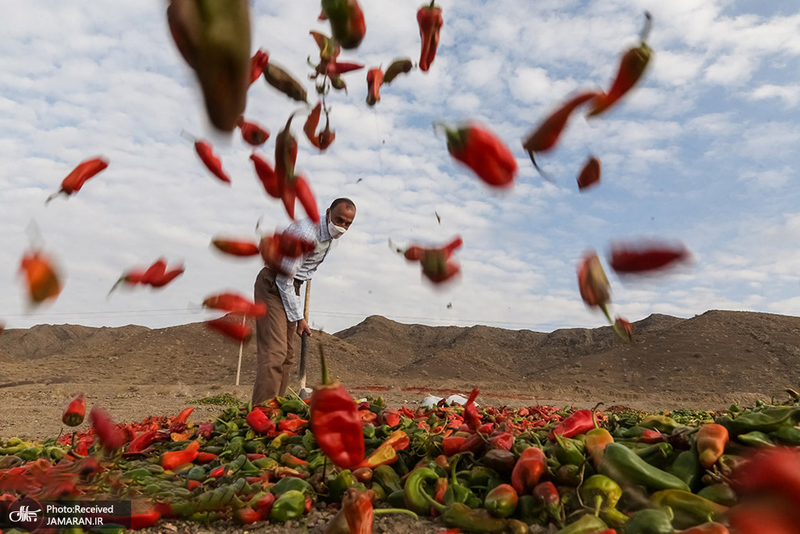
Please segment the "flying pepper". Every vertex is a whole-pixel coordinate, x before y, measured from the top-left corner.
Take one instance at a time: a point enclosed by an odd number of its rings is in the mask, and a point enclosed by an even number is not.
[[[399,74],[411,72],[410,71],[413,67],[413,62],[408,58],[398,58],[393,61],[386,70],[383,75],[383,84],[390,84]]]
[[[194,146],[196,151],[201,160],[211,173],[224,183],[230,184],[231,182],[229,177],[222,167],[221,159],[214,154],[211,146],[208,142],[201,140],[196,140]]]
[[[322,383],[315,388],[312,394],[310,403],[311,417],[311,428],[321,450],[334,464],[343,469],[353,469],[358,467],[364,459],[365,451],[363,429],[357,406],[352,397],[340,383],[330,379],[322,345],[319,346],[321,363]]]
[[[597,157],[591,156],[584,165],[578,176],[577,182],[578,186],[581,191],[599,182],[601,175],[601,162]]]
[[[42,251],[36,250],[31,250],[23,254],[20,264],[19,272],[24,272],[30,304],[40,304],[47,300],[51,299],[55,300],[60,293],[62,288],[60,280],[60,276],[53,265],[53,261],[45,255]]]
[[[369,70],[366,78],[368,90],[366,101],[369,106],[374,106],[380,99],[380,88],[383,83],[383,79],[384,75],[382,70],[378,67]]]
[[[110,452],[116,451],[124,446],[126,438],[124,433],[118,428],[106,411],[95,404],[89,414],[92,427],[102,447],[106,450]]]
[[[74,169],[70,173],[61,183],[60,190],[47,198],[44,204],[47,204],[58,195],[62,193],[68,196],[79,191],[88,180],[107,168],[109,161],[101,156],[83,161]]]
[[[645,42],[650,31],[652,23],[652,18],[650,12],[645,12],[645,24],[640,36],[640,42],[639,46],[629,49],[623,56],[616,76],[608,92],[600,95],[593,103],[588,115],[590,117],[598,115],[610,108],[620,100],[642,77],[652,57],[652,50]]]
[[[244,113],[252,69],[250,60],[251,36],[249,4],[248,0],[171,0],[167,12],[169,28],[179,51],[190,67],[194,69],[203,92],[207,113],[212,124],[221,131],[230,132],[234,129],[237,118]]]
[[[250,60],[250,86],[262,75],[264,69],[269,61],[269,55],[267,51],[263,49],[259,49]]]
[[[681,244],[652,241],[648,240],[636,243],[614,243],[610,248],[608,259],[609,264],[614,271],[621,274],[655,271],[669,266],[675,263],[688,259],[689,251]]]
[[[471,122],[455,129],[445,127],[447,138],[447,148],[452,157],[469,167],[487,184],[494,187],[510,187],[518,170],[516,160],[506,145],[492,133],[483,126],[476,122]]]
[[[83,421],[85,416],[86,406],[84,393],[81,393],[69,403],[62,416],[62,422],[68,426],[79,426]]]
[[[266,129],[255,123],[247,121],[241,116],[237,121],[237,125],[240,129],[244,141],[253,146],[259,146],[265,143],[269,138],[270,134]]]
[[[259,255],[259,249],[257,244],[251,241],[230,238],[216,237],[212,239],[211,244],[220,251],[226,254],[241,257],[247,257]]]
[[[322,0],[321,4],[322,8],[322,12],[330,23],[333,37],[344,49],[353,49],[357,48],[365,36],[366,30],[364,15],[357,0]]]
[[[216,331],[232,339],[241,343],[245,343],[250,339],[252,332],[251,326],[241,321],[226,317],[222,317],[217,319],[206,321],[205,325],[212,330]]]
[[[254,302],[236,293],[224,292],[207,297],[202,303],[203,307],[220,310],[231,313],[238,313],[250,317],[263,317],[266,313],[266,305],[262,302]]]
[[[263,69],[263,74],[266,82],[273,87],[296,101],[307,103],[307,92],[300,82],[285,70],[277,65],[270,63]]]
[[[419,66],[423,72],[427,72],[435,58],[436,52],[438,47],[440,30],[443,24],[442,8],[434,5],[435,0],[432,0],[430,4],[419,8],[417,12],[417,20],[422,41]]]

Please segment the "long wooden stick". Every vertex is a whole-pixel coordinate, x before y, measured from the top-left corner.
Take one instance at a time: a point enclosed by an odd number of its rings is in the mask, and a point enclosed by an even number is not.
[[[300,389],[306,388],[307,374],[307,340],[308,334],[304,332],[301,339],[301,350],[299,370],[300,384]],[[311,279],[306,281],[304,310],[304,318],[307,323],[309,318],[311,283]]]
[[[236,386],[239,386],[240,382],[240,375],[242,360],[244,340],[240,341],[239,354],[237,369],[236,380]],[[246,316],[243,316],[242,324],[244,325],[246,320]]]

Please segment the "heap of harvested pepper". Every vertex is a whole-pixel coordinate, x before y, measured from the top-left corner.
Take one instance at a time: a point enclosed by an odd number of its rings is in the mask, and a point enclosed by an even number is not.
[[[108,413],[94,406],[90,414],[91,427],[42,442],[28,442],[15,438],[0,443],[0,504],[26,496],[40,500],[73,498],[133,501],[132,528],[146,528],[163,519],[184,519],[207,524],[302,521],[317,504],[340,511],[325,529],[326,533],[371,532],[375,514],[398,513],[435,518],[432,524],[474,533],[557,532],[561,534],[761,533],[767,524],[771,534],[797,532],[800,491],[800,403],[735,407],[720,413],[678,411],[652,415],[616,407],[604,411],[544,406],[517,409],[476,406],[476,389],[465,406],[444,404],[428,408],[386,408],[381,399],[356,402],[337,383],[322,384],[313,399],[275,398],[265,406],[229,407],[211,422],[191,423],[192,407],[173,417],[150,417],[136,424],[115,424]],[[81,425],[87,407],[83,395],[72,401],[62,416],[67,425]]]

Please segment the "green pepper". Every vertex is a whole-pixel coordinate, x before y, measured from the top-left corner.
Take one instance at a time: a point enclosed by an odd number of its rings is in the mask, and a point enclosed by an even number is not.
[[[780,443],[792,446],[800,445],[800,428],[787,425],[779,428],[773,435]]]
[[[547,522],[546,514],[542,505],[536,498],[531,495],[523,495],[519,497],[517,507],[515,513],[515,517],[529,525],[535,524],[541,526],[545,526]]]
[[[400,477],[392,467],[387,465],[381,465],[373,470],[373,483],[377,482],[386,492],[388,494],[402,489]]]
[[[284,523],[289,520],[298,518],[303,516],[305,505],[305,495],[299,491],[295,490],[290,490],[281,494],[274,503],[270,515],[270,519],[277,522]]]
[[[571,486],[575,487],[579,486],[583,479],[584,468],[583,468],[573,464],[565,464],[558,468],[555,474],[555,478],[556,484],[563,486]]]
[[[646,428],[641,426],[634,426],[627,428],[619,427],[612,432],[612,436],[616,439],[634,439],[638,438],[642,434],[644,430],[650,430]]]
[[[427,467],[423,467],[417,469],[410,474],[405,483],[404,493],[405,497],[405,507],[420,515],[430,515],[430,510],[431,506],[426,491],[426,485],[432,487],[436,480],[440,478],[433,469]]]
[[[328,482],[328,491],[330,499],[334,502],[340,502],[344,494],[348,488],[352,487],[356,484],[357,480],[350,470],[343,470],[338,475]]]
[[[733,489],[728,484],[722,483],[707,486],[698,492],[697,495],[716,503],[725,506],[734,506],[738,501],[737,496]]]
[[[202,466],[194,466],[187,472],[186,476],[187,480],[202,481],[207,477],[206,469]]]
[[[583,444],[577,440],[566,438],[556,434],[555,455],[561,464],[568,464],[580,466],[585,462],[584,449],[585,451]]]
[[[305,404],[302,400],[296,399],[292,399],[286,400],[282,403],[281,402],[280,408],[284,415],[291,413],[299,415],[307,415],[309,412],[309,406]]]
[[[396,508],[405,508],[405,493],[403,489],[399,489],[389,494],[387,498],[387,501],[391,507]]]
[[[675,528],[684,529],[714,520],[729,509],[728,508],[687,491],[675,490],[664,490],[654,493],[651,497],[651,502],[660,508],[668,507],[672,510],[673,516],[671,523]]]
[[[559,530],[557,534],[595,534],[608,528],[605,522],[595,515],[590,514],[586,514],[576,521]]]
[[[203,447],[202,447],[201,451],[213,454],[218,455],[222,453],[224,449],[222,446],[207,445]]]
[[[38,458],[43,452],[43,447],[33,446],[32,447],[28,447],[14,454],[18,457],[26,461],[32,461]]]
[[[730,454],[723,454],[719,459],[717,463],[720,471],[724,476],[729,477],[737,468],[744,460],[742,457]]]
[[[230,455],[235,458],[237,458],[244,453],[244,437],[238,436],[231,439],[228,443],[227,447],[225,447],[225,450],[230,452]]]
[[[580,488],[580,495],[582,499],[587,506],[601,509],[608,508],[615,508],[622,495],[622,490],[618,484],[608,477],[604,475],[598,474],[588,478]]]
[[[599,468],[599,473],[607,476],[622,486],[633,484],[642,485],[651,490],[673,489],[688,490],[687,484],[678,478],[668,473],[650,465],[625,446],[617,443],[611,443],[606,446],[604,458]]]
[[[376,430],[374,425],[367,423],[369,424],[364,424],[362,427],[365,440],[366,439],[371,439],[376,437]]]
[[[673,451],[672,445],[668,443],[658,443],[633,451],[648,464],[661,468],[666,465],[666,460],[669,458]]]
[[[744,434],[740,434],[737,438],[739,441],[747,445],[757,447],[771,447],[775,445],[773,441],[766,433],[759,431],[752,431]]]
[[[278,467],[279,463],[272,458],[268,457],[259,458],[251,462],[253,466],[254,466],[259,470],[270,470]]]
[[[375,496],[374,500],[377,502],[386,500],[387,494],[381,485],[373,483],[370,488],[374,492]]]
[[[466,504],[454,503],[446,507],[441,513],[444,523],[447,528],[458,528],[469,532],[490,534],[506,532],[508,522],[504,519],[493,517],[485,510],[481,509],[471,509]]]
[[[331,30],[333,38],[340,43],[341,47],[348,50],[357,48],[364,36],[365,31],[363,13],[356,0],[322,0],[322,9],[331,25]]]
[[[716,421],[727,428],[731,434],[737,435],[747,433],[755,430],[767,433],[778,431],[783,426],[795,426],[800,420],[800,407],[774,406],[762,410],[757,412],[753,411],[744,412],[736,417],[726,416],[720,418]]]
[[[316,493],[311,485],[304,480],[296,477],[286,477],[282,478],[270,488],[270,492],[276,495],[291,491],[298,491],[313,498],[316,498]]]
[[[669,515],[665,512],[661,510],[651,509],[645,509],[637,512],[632,515],[625,525],[625,534],[673,534],[674,530]]]
[[[501,480],[499,474],[494,470],[487,467],[477,466],[471,470],[469,480],[467,484],[470,487],[484,487],[488,490],[500,484]]]
[[[691,489],[695,489],[702,476],[703,471],[701,466],[695,449],[684,451],[679,454],[673,463],[668,469],[668,472],[680,479]]]
[[[671,433],[676,429],[685,426],[680,424],[670,417],[662,415],[650,415],[639,421],[639,426],[649,429],[657,430],[663,433]]]
[[[317,448],[317,443],[312,432],[307,429],[302,437],[302,446],[309,452]]]

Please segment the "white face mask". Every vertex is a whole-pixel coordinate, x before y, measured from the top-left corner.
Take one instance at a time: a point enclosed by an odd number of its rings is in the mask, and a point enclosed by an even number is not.
[[[347,229],[345,228],[334,225],[332,221],[328,221],[328,229],[332,239],[337,239],[345,233]]]

